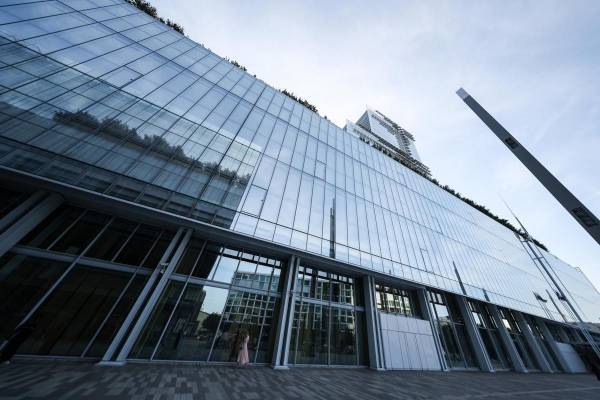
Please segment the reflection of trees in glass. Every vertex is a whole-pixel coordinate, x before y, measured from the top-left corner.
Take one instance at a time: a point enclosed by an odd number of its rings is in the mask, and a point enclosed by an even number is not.
[[[202,328],[214,334],[217,331],[221,317],[221,314],[217,313],[211,313],[206,317],[202,323]]]
[[[217,172],[221,175],[231,178],[236,184],[245,185],[249,182],[250,174],[238,175],[236,171],[221,167],[217,162],[204,162],[192,159],[186,155],[183,149],[180,145],[172,145],[162,137],[154,135],[140,135],[135,128],[131,128],[125,123],[117,119],[107,118],[100,120],[88,112],[84,111],[71,112],[67,111],[61,111],[54,114],[53,119],[57,122],[69,125],[74,125],[78,127],[83,127],[91,131],[97,131],[119,139],[126,139],[145,148],[150,148],[155,152],[171,156],[174,160],[178,160],[190,164],[194,162],[202,167],[203,170]]]

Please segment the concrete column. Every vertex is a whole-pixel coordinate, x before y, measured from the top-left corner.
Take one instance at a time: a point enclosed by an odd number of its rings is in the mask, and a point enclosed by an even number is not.
[[[539,366],[541,371],[549,373],[553,372],[553,371],[542,350],[540,347],[540,345],[533,334],[529,325],[525,319],[522,313],[515,311],[513,313],[522,331],[526,341],[536,361]]]
[[[490,314],[494,320],[496,324],[498,329],[499,335],[507,351],[513,365],[514,370],[517,372],[526,373],[528,372],[516,349],[511,337],[503,322],[498,309],[496,305],[488,304],[487,306],[490,312]]]
[[[26,200],[21,203],[10,212],[3,217],[0,221],[0,232],[3,232],[9,226],[21,217],[28,211],[44,198],[48,194],[45,192],[40,190],[30,195]]]
[[[63,200],[60,195],[53,193],[48,194],[36,192],[29,198],[1,220],[0,225],[5,229],[0,236],[0,256],[3,255],[15,245],[57,208],[62,204]]]
[[[371,369],[381,371],[386,369],[385,356],[382,342],[379,316],[376,305],[376,299],[375,282],[372,276],[365,275],[362,280],[365,306],[365,317],[368,349],[369,355],[369,365]]]
[[[133,323],[136,316],[150,293],[155,294],[158,287],[157,282],[165,276],[163,269],[168,268],[170,258],[172,262],[176,258],[174,254],[175,250],[183,249],[187,243],[188,238],[190,231],[185,232],[184,228],[180,228],[176,233],[161,258],[158,265],[153,271],[140,294],[120,327],[104,355],[98,365],[106,366],[115,365],[124,365],[124,359],[117,357],[117,361],[111,361],[120,344],[123,340],[130,327]],[[138,322],[144,317],[142,328],[151,310],[144,315],[146,308],[144,310],[138,319]],[[128,342],[126,342],[118,356],[120,356]],[[128,354],[134,342],[129,343]],[[136,340],[141,327],[136,332]],[[130,337],[135,332],[132,330]],[[159,276],[163,273],[162,277]],[[179,257],[177,257],[176,263]]]
[[[560,350],[558,346],[556,341],[550,331],[547,325],[544,321],[539,320],[538,325],[540,328],[545,339],[548,343],[551,350],[554,354],[563,371],[567,373],[575,373],[565,358],[563,354]]]
[[[417,298],[419,305],[419,307],[422,311],[423,317],[429,321],[441,368],[441,370],[446,371],[450,369],[445,358],[443,346],[440,337],[440,333],[438,324],[434,314],[431,308],[431,303],[428,298],[426,289],[417,289]]]
[[[297,279],[299,263],[299,258],[296,256],[291,256],[286,269],[284,279],[284,285],[279,313],[274,352],[271,366],[275,369],[287,369],[292,327],[295,309],[296,293]]]
[[[491,372],[495,372],[478,328],[465,298],[457,295],[456,297],[460,313],[461,313],[463,318],[470,342],[475,353],[476,358],[480,368],[482,371]]]

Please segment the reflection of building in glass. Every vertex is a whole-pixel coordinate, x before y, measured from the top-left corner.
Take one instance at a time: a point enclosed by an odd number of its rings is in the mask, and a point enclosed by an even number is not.
[[[110,363],[136,359],[206,362],[235,362],[240,331],[249,330],[250,361],[282,367],[300,364],[368,366],[379,369],[425,369],[478,368],[485,371],[504,369],[579,372],[582,364],[569,364],[576,349],[587,348],[564,301],[512,231],[423,177],[429,174],[414,145],[414,137],[382,113],[370,109],[343,129],[322,117],[307,102],[299,102],[122,0],[68,1],[58,0],[0,5],[0,282],[0,348],[19,328],[33,331],[17,352],[34,356],[79,357]],[[541,249],[565,294],[588,321],[598,323],[600,297],[582,272]]]

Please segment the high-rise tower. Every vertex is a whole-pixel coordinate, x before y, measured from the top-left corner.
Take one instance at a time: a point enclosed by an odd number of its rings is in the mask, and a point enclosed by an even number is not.
[[[355,124],[347,120],[346,131],[356,134],[364,141],[376,148],[391,156],[398,161],[419,173],[426,176],[430,176],[430,171],[428,167],[422,163],[416,148],[414,136],[395,122],[380,112],[368,108]]]

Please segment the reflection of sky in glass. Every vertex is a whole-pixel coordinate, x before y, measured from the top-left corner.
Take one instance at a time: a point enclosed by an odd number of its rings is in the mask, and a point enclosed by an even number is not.
[[[217,288],[208,286],[204,286],[202,290],[206,293],[202,307],[202,311],[208,314],[215,313],[221,313],[225,304],[227,298],[228,290],[226,289]]]

